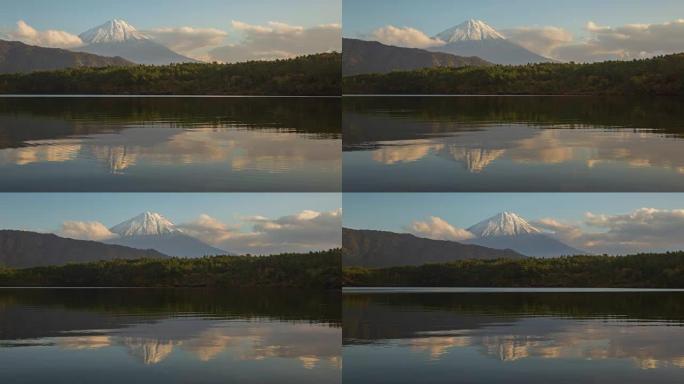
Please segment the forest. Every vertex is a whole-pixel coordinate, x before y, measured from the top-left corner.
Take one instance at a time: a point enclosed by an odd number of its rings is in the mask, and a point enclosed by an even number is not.
[[[207,287],[211,288],[242,287],[274,287],[331,289],[340,287],[341,249],[298,254],[292,253],[267,256],[217,256],[192,259],[188,258],[118,260],[21,269],[11,269],[0,266],[0,286],[46,286],[85,287]]]
[[[680,53],[630,61],[609,61],[585,64],[572,63],[544,63],[513,66],[502,65],[488,66],[469,66],[454,68],[429,68],[410,71],[399,71],[386,74],[369,74],[352,76],[343,78],[342,86],[344,94],[479,94],[544,95],[684,95],[684,53]]]
[[[96,68],[74,68],[61,70],[26,73],[4,74],[0,75],[0,94],[66,94],[159,95],[257,95],[319,96],[328,95],[336,96],[340,95],[341,55],[337,53],[323,53],[288,59],[269,61],[254,61],[230,64],[210,63],[189,63],[160,66],[145,65],[129,66],[112,66]]]
[[[641,254],[625,256],[572,256],[546,259],[538,258],[482,260],[465,260],[441,264],[431,264],[373,269],[354,267],[343,267],[343,286],[389,286],[500,287],[562,287],[643,288],[684,288],[684,252],[671,252],[662,254]]]

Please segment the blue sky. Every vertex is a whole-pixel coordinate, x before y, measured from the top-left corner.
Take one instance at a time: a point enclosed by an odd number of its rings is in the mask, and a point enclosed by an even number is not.
[[[195,219],[201,214],[207,214],[226,223],[238,223],[240,217],[259,215],[274,218],[295,214],[304,210],[333,211],[341,207],[340,195],[333,193],[322,193],[318,194],[300,193],[293,194],[283,193],[231,193],[225,194],[215,193],[207,194],[141,193],[74,193],[70,194],[52,193],[48,194],[34,193],[0,194],[0,229],[21,229],[39,231],[53,231],[59,228],[63,222],[68,220],[83,221],[98,221],[108,226],[112,226],[145,211],[154,211],[162,214],[178,225]]]
[[[611,215],[625,214],[642,207],[665,209],[684,209],[684,194],[630,193],[577,193],[573,194],[555,193],[427,193],[420,194],[406,193],[366,194],[362,193],[345,193],[343,199],[344,214],[343,219],[344,226],[359,229],[376,229],[403,232],[405,227],[417,220],[424,220],[431,216],[437,216],[460,228],[465,228],[503,211],[515,212],[530,221],[545,218],[553,218],[564,221],[580,222],[586,212]]]
[[[332,23],[339,23],[341,9],[340,0],[199,0],[118,0],[114,1],[88,0],[69,0],[65,1],[45,0],[3,0],[0,15],[0,27],[11,27],[21,18],[37,29],[58,29],[77,34],[113,18],[122,18],[140,29],[173,26],[189,25],[195,27],[228,29],[232,19],[254,24],[261,24],[271,21],[278,21],[305,26]]]
[[[356,37],[360,34],[366,34],[376,28],[391,24],[398,27],[409,26],[423,31],[430,36],[470,18],[481,19],[499,30],[522,26],[546,26],[551,25],[564,28],[576,34],[581,34],[586,23],[591,20],[601,25],[613,26],[634,23],[659,23],[684,17],[684,1],[678,0],[608,0],[594,1],[584,0],[562,1],[534,0],[478,0],[474,1],[448,0],[427,0],[423,1],[407,0],[345,0],[343,10],[343,35],[349,37]]]

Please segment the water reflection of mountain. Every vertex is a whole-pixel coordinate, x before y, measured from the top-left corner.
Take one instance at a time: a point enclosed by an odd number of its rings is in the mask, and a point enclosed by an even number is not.
[[[184,129],[190,129],[198,126],[220,128],[230,127],[238,129],[255,130],[267,129],[275,131],[308,134],[313,138],[339,138],[341,134],[340,121],[340,100],[332,98],[136,98],[0,98],[0,149],[26,146],[28,141],[51,140],[116,132],[126,128],[151,126]]]
[[[484,126],[503,124],[522,124],[546,128],[561,126],[568,128],[619,128],[652,132],[678,137],[684,137],[684,100],[668,98],[573,97],[363,97],[344,98],[343,109],[344,150],[349,150],[373,148],[375,142],[423,139],[476,130]]]
[[[640,293],[521,293],[349,294],[345,294],[343,301],[343,336],[345,345],[384,344],[406,348],[417,353],[427,354],[431,360],[443,359],[449,351],[456,348],[474,348],[484,355],[503,361],[514,361],[529,358],[558,359],[629,359],[637,368],[684,367],[684,346],[669,342],[684,334],[684,308],[681,304],[683,293],[644,292]]]
[[[55,347],[64,350],[95,350],[112,347],[122,347],[138,361],[148,365],[162,363],[177,349],[190,353],[202,361],[212,360],[222,353],[228,353],[242,360],[259,360],[271,357],[295,359],[306,369],[312,369],[322,364],[334,367],[340,366],[340,294],[336,292],[317,292],[294,290],[239,290],[235,291],[138,289],[74,289],[56,290],[50,289],[22,290],[0,289],[0,348],[38,345]]]
[[[541,130],[532,127],[519,125],[496,125],[475,131],[471,130],[453,133],[442,137],[416,140],[387,141],[376,143],[372,159],[386,165],[419,161],[432,155],[462,163],[464,168],[471,173],[480,173],[498,160],[506,160],[520,165],[543,164],[561,164],[575,162],[589,169],[603,163],[623,163],[635,168],[655,167],[672,170],[679,173],[684,172],[684,156],[681,150],[683,140],[678,138],[665,138],[661,135],[652,133],[616,130],[586,129],[582,130],[563,127]]]

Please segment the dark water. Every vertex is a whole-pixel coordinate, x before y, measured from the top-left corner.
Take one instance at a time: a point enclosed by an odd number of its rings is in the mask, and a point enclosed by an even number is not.
[[[277,291],[137,290],[111,289],[73,290],[35,289],[0,289],[0,383],[315,383],[339,383],[341,366],[340,292]]]
[[[159,98],[137,97],[96,98],[78,97],[13,98],[2,97],[0,104],[0,191],[296,191],[334,191],[340,188],[341,154],[340,100],[335,98]]]
[[[660,98],[641,99],[580,97],[348,97],[343,100],[343,186],[346,191],[628,191],[684,191],[684,99]]]
[[[605,383],[683,383],[684,376],[684,292],[538,292],[365,293],[345,293],[343,299],[343,382],[356,383]]]

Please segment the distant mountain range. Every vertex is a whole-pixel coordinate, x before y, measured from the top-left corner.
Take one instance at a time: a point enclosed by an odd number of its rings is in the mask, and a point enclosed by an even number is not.
[[[224,250],[213,247],[199,240],[184,233],[170,221],[160,214],[151,212],[146,212],[112,227],[110,231],[120,236],[106,241],[109,244],[115,244],[140,249],[152,249],[170,256],[181,257],[198,257],[229,254]]]
[[[406,48],[387,45],[374,41],[343,38],[342,71],[343,76],[373,73],[386,73],[394,71],[405,71],[423,68],[444,67],[479,66],[491,65],[491,63],[477,57],[464,57],[446,53],[429,51],[415,48]]]
[[[343,265],[376,268],[395,266],[418,265],[430,263],[444,263],[452,261],[468,259],[491,259],[508,258],[515,259],[524,258],[524,256],[512,250],[501,250],[451,241],[435,240],[417,237],[410,234],[402,234],[384,231],[362,230],[343,228]]]
[[[367,41],[343,38],[343,67],[342,71],[344,76],[372,73],[386,73],[398,70],[412,70],[424,68],[474,66],[485,66],[493,64],[516,65],[535,63],[554,62],[554,60],[539,55],[507,39],[504,35],[482,21],[471,19],[441,32],[433,37],[436,41],[440,41],[442,45],[436,45],[426,49],[404,48],[386,45],[373,41]]]
[[[145,212],[137,216],[114,226],[109,230],[118,237],[101,241],[87,241],[60,237],[56,235],[14,230],[0,230],[0,266],[19,268],[89,262],[104,260],[150,258],[179,257],[189,258],[230,254],[226,251],[209,245],[185,233],[162,215],[151,212]]]
[[[376,268],[396,266],[412,266],[430,263],[440,263],[468,259],[487,259],[536,257],[546,258],[586,254],[587,253],[564,244],[538,229],[516,214],[509,212],[503,212],[466,229],[473,237],[460,241],[436,240],[418,237],[411,234],[404,234],[382,231],[348,229],[343,227],[343,265]]]
[[[428,48],[432,51],[450,53],[465,56],[476,56],[495,64],[519,65],[533,63],[553,62],[553,60],[537,54],[511,41],[483,21],[471,19],[439,33],[433,37],[441,40],[447,44]]]
[[[140,64],[163,65],[174,63],[197,62],[197,60],[178,54],[167,47],[154,41],[146,35],[138,31],[124,20],[114,19],[80,34],[79,36],[85,45],[74,49],[81,51],[106,56],[119,56],[136,63]]]
[[[63,265],[69,263],[81,263],[102,260],[151,258],[164,258],[168,256],[153,250],[143,250],[122,246],[105,244],[94,241],[77,240],[59,237],[53,234],[45,234],[25,231],[5,230],[0,230],[0,265],[13,268],[22,268],[53,265]]]
[[[549,236],[530,224],[526,220],[514,213],[508,212],[502,212],[467,229],[474,237],[463,242],[498,249],[512,249],[527,256],[538,257],[555,257],[585,254],[586,252],[571,247]]]
[[[50,48],[28,45],[20,42],[0,40],[0,73],[24,73],[82,67],[128,66],[136,64],[163,65],[174,63],[198,62],[199,61],[179,54],[154,40],[123,20],[114,19],[80,34],[83,45],[68,50],[64,49]]]
[[[62,69],[66,68],[87,67],[126,66],[133,65],[133,63],[120,57],[106,57],[84,52],[75,52],[63,49],[38,47],[25,44],[20,42],[0,40],[0,73],[27,73],[37,71],[45,71]]]

